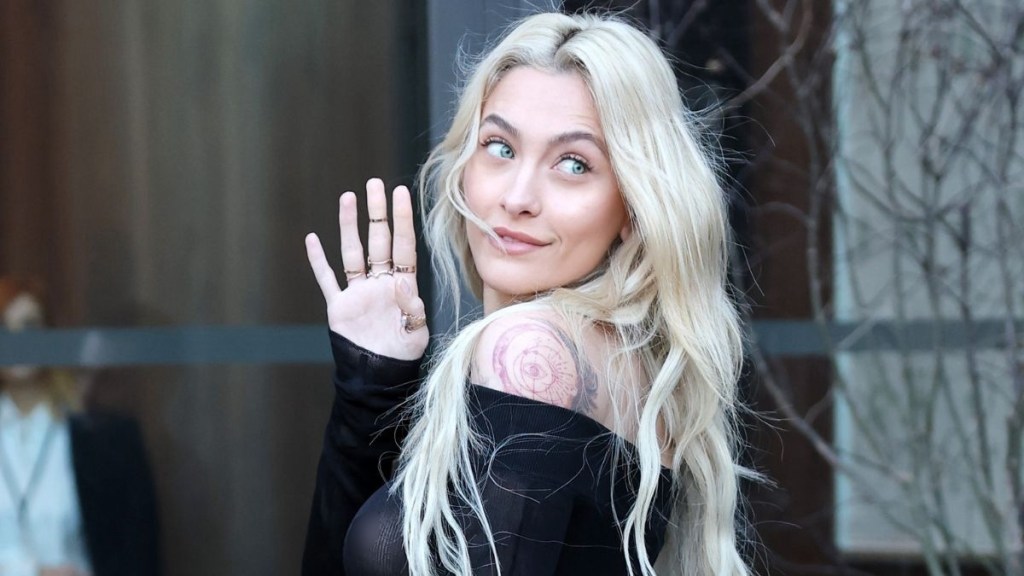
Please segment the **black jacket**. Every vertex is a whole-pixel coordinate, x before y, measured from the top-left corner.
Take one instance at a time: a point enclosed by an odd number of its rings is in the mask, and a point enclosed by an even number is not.
[[[86,543],[94,576],[160,576],[158,528],[153,483],[140,432],[135,420],[109,414],[86,413],[69,416],[69,424],[72,459]]]

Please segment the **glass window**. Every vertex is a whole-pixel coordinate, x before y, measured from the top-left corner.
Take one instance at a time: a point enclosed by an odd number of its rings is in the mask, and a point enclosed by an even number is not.
[[[1021,356],[1018,348],[1024,301],[1020,287],[1024,276],[1024,198],[1018,182],[1024,162],[1020,151],[1024,133],[1015,96],[1023,85],[1011,54],[1023,16],[1016,2],[977,0],[955,7],[926,2],[836,2],[838,39],[834,83],[839,134],[837,214],[835,222],[836,318],[857,326],[847,345],[873,333],[892,335],[838,358],[836,442],[853,473],[837,475],[837,538],[840,549],[857,555],[920,555],[933,567],[949,552],[1003,561],[1020,542],[1021,468],[1021,415]]]
[[[0,55],[4,77],[0,201],[0,276],[13,273],[39,280],[51,325],[62,330],[41,332],[34,362],[65,365],[90,414],[125,413],[138,424],[155,482],[165,574],[294,574],[299,564],[320,444],[332,396],[323,301],[306,261],[303,236],[318,231],[329,253],[338,254],[337,200],[345,189],[361,191],[368,176],[381,176],[389,185],[410,184],[427,147],[424,7],[413,1],[374,2],[317,0],[307,2],[190,0],[180,2],[54,3],[38,10],[0,10],[5,34]],[[16,344],[8,338],[0,347],[13,355]]]

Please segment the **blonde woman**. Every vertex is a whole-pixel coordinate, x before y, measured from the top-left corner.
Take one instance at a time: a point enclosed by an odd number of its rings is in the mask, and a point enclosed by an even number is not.
[[[307,237],[308,257],[326,301],[336,369],[336,399],[324,441],[303,567],[304,574],[511,574],[747,574],[734,531],[739,468],[734,459],[732,424],[742,336],[726,287],[726,208],[721,188],[664,55],[644,33],[611,16],[541,14],[518,23],[476,66],[464,87],[450,131],[424,164],[419,184],[437,275],[456,292],[461,276],[483,303],[484,317],[455,333],[420,380],[420,359],[429,339],[414,274],[416,261],[410,193],[400,185],[392,194],[394,233],[389,229],[384,184],[372,179],[365,188],[370,224],[365,255],[356,227],[355,194],[341,196],[342,263],[348,286],[342,291],[315,235]]]
[[[138,425],[125,417],[79,410],[80,401],[73,380],[64,372],[27,365],[0,367],[0,574],[7,576],[114,576],[159,575],[158,530],[152,480]],[[1,276],[0,281],[0,313],[3,328],[14,333],[46,326],[43,292],[36,283],[14,276]]]

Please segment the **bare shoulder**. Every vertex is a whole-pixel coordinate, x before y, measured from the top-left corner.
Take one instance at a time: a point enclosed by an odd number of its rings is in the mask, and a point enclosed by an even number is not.
[[[596,365],[593,350],[591,329],[586,329],[582,337],[574,338],[554,313],[530,313],[529,315],[509,316],[495,320],[484,330],[474,352],[473,383],[576,411],[601,421],[607,409],[607,394],[602,383],[603,365]]]

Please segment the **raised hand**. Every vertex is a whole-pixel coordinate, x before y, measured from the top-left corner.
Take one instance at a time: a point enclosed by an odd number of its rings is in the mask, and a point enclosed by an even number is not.
[[[430,336],[425,322],[423,301],[419,297],[415,273],[416,249],[410,193],[404,185],[395,188],[392,195],[392,209],[395,229],[393,238],[387,221],[387,202],[383,181],[371,178],[366,184],[367,208],[370,221],[365,255],[358,229],[357,197],[353,192],[345,192],[340,199],[339,217],[343,268],[347,281],[347,288],[342,291],[316,234],[307,234],[306,245],[309,262],[325,298],[330,329],[362,347],[379,355],[406,360],[419,359],[423,354]]]

